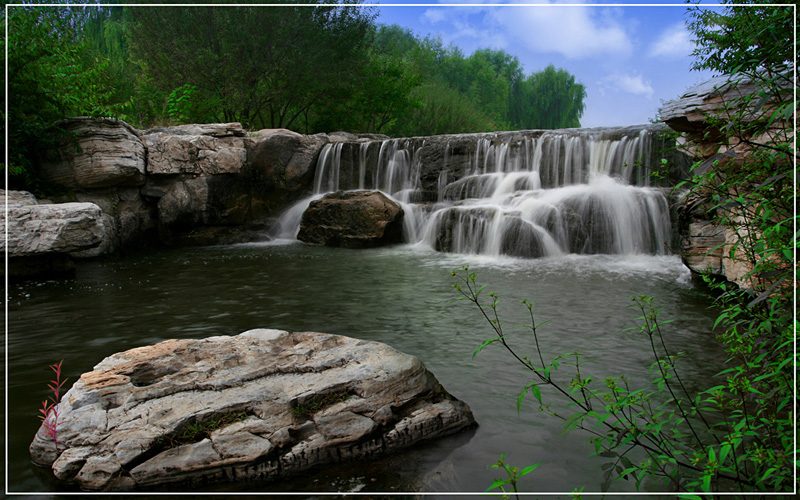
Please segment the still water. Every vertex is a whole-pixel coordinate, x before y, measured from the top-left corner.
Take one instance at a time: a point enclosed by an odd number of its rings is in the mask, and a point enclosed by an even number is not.
[[[581,372],[597,379],[626,373],[639,380],[646,378],[651,361],[646,338],[632,330],[640,313],[632,306],[631,295],[653,295],[664,319],[675,320],[664,327],[666,340],[671,349],[690,353],[683,365],[689,383],[707,384],[709,376],[718,371],[723,357],[710,329],[713,322],[710,301],[689,283],[689,273],[675,256],[567,256],[554,259],[513,259],[446,254],[409,246],[359,251],[310,247],[297,243],[269,243],[163,251],[113,260],[80,263],[75,279],[13,283],[8,293],[9,490],[15,492],[45,492],[59,489],[47,472],[30,464],[27,448],[38,426],[37,409],[47,395],[48,365],[61,360],[71,383],[109,354],[169,339],[233,335],[255,328],[326,332],[379,341],[420,358],[450,393],[468,403],[480,425],[476,430],[450,437],[381,460],[339,465],[326,472],[312,472],[285,482],[221,485],[216,491],[484,491],[500,474],[490,467],[503,453],[512,465],[543,464],[520,483],[523,490],[541,492],[600,491],[602,458],[592,457],[588,436],[575,431],[561,434],[561,422],[540,412],[532,397],[517,414],[516,397],[529,378],[497,344],[472,357],[475,350],[492,333],[473,306],[457,299],[450,271],[469,264],[481,283],[501,295],[500,312],[522,353],[533,354],[531,337],[513,325],[528,323],[521,299],[533,300],[539,333],[545,358],[578,350],[586,360]],[[632,485],[618,481],[611,488],[624,491]],[[560,407],[555,396],[543,391],[545,398]]]

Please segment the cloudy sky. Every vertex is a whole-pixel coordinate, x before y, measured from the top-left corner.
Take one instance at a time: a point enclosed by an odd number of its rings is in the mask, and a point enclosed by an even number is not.
[[[530,5],[501,6],[459,1],[424,2],[422,6],[408,0],[387,0],[381,3],[402,3],[406,6],[381,6],[378,22],[408,27],[418,35],[440,36],[444,43],[457,45],[467,55],[480,48],[502,49],[515,56],[522,62],[526,73],[543,70],[549,63],[568,71],[587,88],[586,109],[581,122],[584,127],[627,125],[646,123],[656,116],[661,103],[676,97],[689,87],[710,77],[712,73],[691,71],[693,45],[684,23],[687,17],[685,4],[674,0],[625,2],[600,4],[591,0],[569,0],[570,6],[559,0],[524,1]]]

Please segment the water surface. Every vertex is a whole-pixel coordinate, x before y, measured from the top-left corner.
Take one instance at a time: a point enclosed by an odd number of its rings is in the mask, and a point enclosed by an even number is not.
[[[470,405],[480,426],[476,430],[450,437],[371,463],[341,464],[327,473],[313,471],[293,480],[274,483],[248,483],[215,487],[223,491],[483,491],[499,473],[490,467],[503,453],[513,465],[543,464],[521,484],[527,491],[568,492],[579,486],[597,492],[602,479],[602,459],[590,456],[593,449],[586,435],[574,432],[561,435],[561,422],[539,412],[531,397],[517,414],[516,397],[528,380],[525,370],[496,344],[472,358],[476,348],[492,334],[475,309],[457,298],[449,271],[469,264],[484,284],[501,295],[500,312],[522,353],[533,354],[530,335],[513,326],[528,322],[520,299],[533,300],[537,322],[549,321],[538,329],[545,357],[579,350],[587,361],[582,369],[598,378],[626,373],[644,379],[651,362],[647,340],[630,328],[638,325],[630,297],[642,294],[654,296],[664,318],[675,320],[665,327],[666,342],[674,349],[692,353],[691,363],[684,364],[690,383],[704,383],[719,367],[723,356],[710,331],[713,313],[705,296],[691,287],[687,271],[674,256],[567,256],[554,259],[515,259],[444,254],[409,246],[359,251],[309,247],[296,243],[246,245],[170,250],[112,260],[80,263],[74,280],[32,281],[10,286],[8,299],[9,489],[15,492],[44,492],[58,489],[47,472],[30,464],[27,448],[39,424],[35,412],[47,395],[48,365],[62,359],[70,384],[108,354],[168,339],[234,335],[256,327],[325,332],[384,342],[421,359],[449,392]],[[632,486],[620,481],[613,486],[621,491]]]

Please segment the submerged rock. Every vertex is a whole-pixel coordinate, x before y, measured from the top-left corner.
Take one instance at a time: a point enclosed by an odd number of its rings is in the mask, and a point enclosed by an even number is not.
[[[382,193],[375,191],[338,191],[311,202],[308,208],[303,214],[297,240],[317,245],[351,248],[370,248],[402,242],[403,217],[404,213],[402,207]]]
[[[194,340],[172,340],[112,355],[81,376],[60,402],[56,445],[41,427],[29,449],[35,463],[49,466],[57,478],[88,490],[128,490],[168,484],[192,486],[209,482],[277,478],[327,463],[373,456],[460,431],[476,424],[467,405],[451,396],[417,358],[395,350],[385,344],[329,334],[258,329],[237,335]]]

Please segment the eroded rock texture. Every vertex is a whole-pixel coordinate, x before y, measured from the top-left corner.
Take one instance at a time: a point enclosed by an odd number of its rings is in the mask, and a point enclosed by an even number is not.
[[[100,188],[112,186],[139,186],[145,183],[145,149],[136,130],[122,120],[73,118],[65,120],[56,124],[69,134],[60,147],[49,152],[47,161],[42,165],[44,174],[51,182],[70,188]]]
[[[231,337],[216,337],[200,340],[172,340],[111,355],[81,377],[65,395],[59,407],[58,446],[40,429],[29,448],[34,462],[50,466],[58,479],[88,490],[127,490],[170,484],[190,486],[208,482],[276,478],[329,462],[368,457],[453,433],[475,425],[469,406],[449,395],[417,358],[397,351],[384,344],[328,334],[259,329]]]
[[[690,88],[680,97],[664,104],[660,111],[660,117],[669,127],[682,134],[680,149],[701,161],[693,170],[693,174],[705,174],[722,168],[747,169],[746,161],[757,148],[753,145],[772,142],[778,132],[789,126],[777,120],[769,130],[759,126],[751,129],[761,131],[754,135],[749,131],[749,124],[762,122],[776,111],[775,89],[766,89],[763,82],[757,82],[744,75],[722,75]],[[741,238],[750,234],[751,226],[745,214],[740,213],[734,204],[721,205],[710,198],[704,202],[704,196],[708,197],[710,190],[699,189],[689,197],[681,197],[676,204],[677,220],[676,228],[679,234],[678,253],[696,276],[707,275],[733,283],[745,288],[752,286],[751,279],[748,275],[752,271],[751,257],[746,254],[740,242]],[[733,134],[728,129],[731,123],[739,123]],[[791,94],[792,88],[784,88],[777,92]],[[714,221],[725,219],[728,223],[723,227]],[[735,199],[739,193],[730,192],[731,199]],[[758,235],[753,235],[754,240],[760,239]]]

